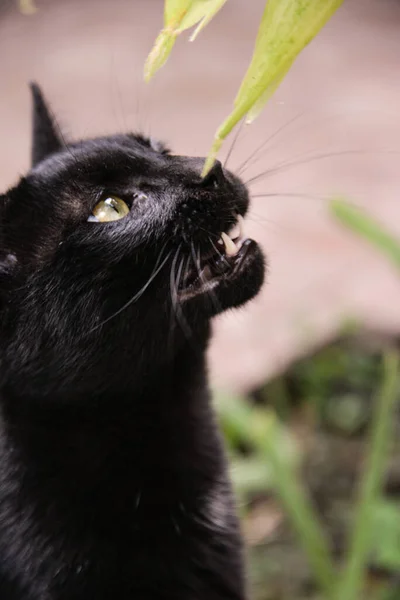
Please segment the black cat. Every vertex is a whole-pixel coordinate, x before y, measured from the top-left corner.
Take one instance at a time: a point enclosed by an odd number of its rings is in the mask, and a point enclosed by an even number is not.
[[[205,355],[210,334],[210,318],[227,309],[241,305],[256,295],[264,279],[264,259],[256,242],[243,238],[241,223],[249,202],[245,186],[217,162],[207,178],[201,179],[202,159],[171,155],[163,145],[138,135],[128,134],[64,144],[37,86],[33,85],[34,111],[33,168],[0,199],[0,600],[242,600],[246,597],[242,558],[242,546],[222,445],[210,404]]]

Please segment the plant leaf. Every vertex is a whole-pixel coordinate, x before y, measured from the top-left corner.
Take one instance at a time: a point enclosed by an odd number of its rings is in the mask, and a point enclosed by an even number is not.
[[[335,599],[335,591],[337,576],[330,552],[327,538],[321,525],[317,514],[307,493],[299,481],[298,475],[292,465],[281,456],[281,426],[271,412],[268,424],[264,427],[261,435],[256,437],[261,451],[272,468],[273,484],[289,517],[306,553],[314,574],[315,578],[324,594],[324,598],[331,600]]]
[[[37,8],[35,4],[34,0],[19,0],[19,9],[23,14],[27,15],[31,15],[36,13],[38,9]]]
[[[144,76],[146,81],[149,81],[156,71],[162,67],[166,61],[176,41],[176,36],[172,35],[170,31],[164,29],[159,34],[150,53],[147,58],[144,69]]]
[[[211,2],[207,14],[203,18],[190,38],[190,41],[194,41],[197,37],[200,32],[212,19],[215,15],[222,7],[226,2],[228,0],[213,0],[212,4]]]
[[[152,78],[156,71],[164,65],[169,56],[178,35],[197,24],[200,23],[190,39],[194,40],[203,28],[223,6],[227,0],[165,0],[164,17],[164,28],[157,37],[152,49],[146,61],[144,69],[144,77],[147,82]]]
[[[341,5],[344,0],[268,0],[264,12],[255,45],[254,53],[250,65],[244,78],[234,103],[234,109],[217,130],[212,147],[206,161],[203,171],[203,177],[212,166],[223,141],[239,121],[248,113],[248,121],[252,121],[260,112],[266,101],[270,98],[284,78],[297,57],[307,44],[313,39]]]
[[[372,538],[374,541],[374,563],[386,569],[393,569],[397,571],[400,569],[400,507],[398,503],[384,499],[380,499],[376,504],[373,513],[372,528],[373,526]]]
[[[384,229],[384,227],[377,222],[363,211],[341,200],[333,200],[330,205],[331,211],[335,218],[351,230],[357,233],[377,248],[390,259],[397,268],[400,268],[400,241]]]
[[[368,559],[373,546],[372,538],[374,511],[379,497],[381,497],[384,477],[384,468],[393,431],[394,415],[398,395],[399,373],[399,356],[394,352],[388,352],[384,358],[384,374],[381,392],[377,399],[365,469],[360,487],[358,504],[354,520],[354,524],[350,542],[349,554],[345,565],[337,592],[336,600],[353,600],[360,597]]]
[[[165,27],[169,26],[175,21],[179,24],[189,9],[193,2],[193,0],[165,0],[164,11],[164,23]]]

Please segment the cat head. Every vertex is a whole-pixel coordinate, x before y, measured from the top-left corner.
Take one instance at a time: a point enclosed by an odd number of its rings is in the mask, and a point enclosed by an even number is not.
[[[229,308],[240,306],[255,296],[261,287],[264,274],[264,260],[258,244],[244,237],[242,223],[249,204],[248,192],[241,181],[217,162],[205,178],[200,177],[204,159],[173,155],[159,142],[134,134],[116,135],[68,143],[64,141],[38,87],[33,85],[33,132],[32,169],[0,199],[0,384],[21,387],[21,393],[50,394],[64,386],[79,386],[85,394],[96,386],[100,389],[120,381],[122,387],[149,367],[163,362],[189,340],[195,347],[211,317]]]

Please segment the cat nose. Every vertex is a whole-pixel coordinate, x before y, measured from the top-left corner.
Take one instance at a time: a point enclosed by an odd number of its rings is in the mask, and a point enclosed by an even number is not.
[[[208,188],[217,188],[224,185],[226,183],[226,179],[221,162],[216,160],[213,166],[206,176],[202,180],[201,187]]]

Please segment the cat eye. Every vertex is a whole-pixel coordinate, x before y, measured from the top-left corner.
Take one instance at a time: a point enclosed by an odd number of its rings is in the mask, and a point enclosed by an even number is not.
[[[88,220],[95,222],[109,222],[119,220],[128,215],[130,211],[128,205],[123,200],[116,196],[110,195],[99,201],[94,208],[91,215]]]

